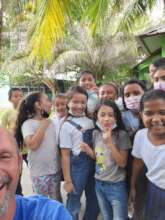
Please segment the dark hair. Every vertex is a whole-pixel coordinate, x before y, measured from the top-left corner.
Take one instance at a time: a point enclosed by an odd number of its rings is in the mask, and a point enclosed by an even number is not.
[[[18,91],[22,92],[23,91],[19,88],[13,87],[15,88],[11,88],[8,93],[8,99],[11,100],[12,94],[13,92]]]
[[[101,85],[100,85],[99,89],[103,86],[109,86],[113,87],[116,92],[118,98],[118,92],[119,94],[118,88],[116,84],[112,82],[108,82],[110,83],[105,83]]]
[[[43,92],[32,92],[25,97],[20,104],[18,111],[17,119],[16,122],[15,137],[17,141],[19,148],[22,148],[23,146],[23,141],[22,130],[21,132],[22,125],[27,119],[32,118],[33,118],[36,112],[35,110],[35,106],[34,106],[37,101],[41,101],[40,100],[42,93]]]
[[[75,94],[75,93],[79,93],[85,95],[88,100],[88,95],[85,89],[80,86],[76,86],[78,85],[70,87],[66,94],[66,95],[68,99],[68,103],[70,101]],[[87,109],[86,107],[85,112],[87,115]],[[70,115],[68,111],[68,114],[66,118]],[[67,109],[69,109],[68,106],[67,104]]]
[[[157,68],[162,67],[160,66],[165,66],[165,58],[164,57],[162,58],[156,59],[152,64]]]
[[[89,70],[84,70],[81,72],[80,73],[78,77],[78,82],[82,76],[86,74],[92,75],[92,76],[96,82],[96,79],[93,73]]]
[[[58,93],[54,98],[55,101],[56,99],[57,98],[68,99],[67,95],[64,93]]]
[[[110,100],[102,100],[99,105],[96,111],[95,112],[95,119],[97,119],[97,115],[100,109],[103,105],[106,106],[111,107],[113,109],[116,120],[116,124],[117,124],[116,130],[125,130],[125,128],[124,124],[122,120],[121,113],[115,102]]]
[[[122,98],[124,109],[127,110],[127,109],[124,98],[124,90],[127,85],[136,84],[137,84],[141,87],[144,92],[146,91],[146,85],[141,81],[136,79],[132,79],[126,82],[125,83],[122,89]]]
[[[165,65],[161,66],[160,66],[155,70],[154,74],[155,73],[159,70],[165,70]]]
[[[85,89],[80,86],[77,85],[75,86],[70,87],[66,94],[66,95],[69,101],[70,100],[71,100],[75,93],[79,93],[85,95],[87,98],[88,100],[88,95]]]
[[[145,102],[159,99],[163,99],[165,102],[165,91],[161,90],[153,90],[146,92],[142,97],[140,103],[140,111],[142,112],[144,110],[144,106]]]

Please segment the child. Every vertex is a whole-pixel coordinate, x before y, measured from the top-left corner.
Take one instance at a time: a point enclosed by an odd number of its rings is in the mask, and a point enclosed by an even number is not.
[[[4,112],[1,119],[1,123],[3,127],[7,129],[13,134],[14,134],[15,124],[17,116],[17,112],[18,106],[23,97],[23,93],[21,89],[19,88],[12,88],[10,90],[9,89],[8,98],[12,105],[12,108],[9,109]]]
[[[97,220],[98,210],[97,200],[94,187],[94,161],[89,156],[82,152],[80,145],[83,138],[90,140],[89,138],[86,138],[86,134],[90,134],[86,131],[91,131],[94,127],[93,121],[86,116],[86,111],[87,99],[88,97],[86,92],[83,88],[79,86],[75,86],[70,89],[67,95],[68,99],[68,116],[62,125],[60,132],[60,145],[62,157],[62,166],[65,184],[64,185],[65,190],[68,194],[67,199],[67,207],[71,214],[74,220],[78,220],[81,206],[80,202],[81,196],[85,189],[86,201],[86,208],[83,220]]]
[[[16,130],[16,139],[20,148],[24,143],[28,148],[28,158],[30,173],[32,181],[33,189],[35,193],[45,195],[51,198],[56,199],[61,201],[60,188],[60,180],[61,176],[59,154],[54,124],[48,118],[51,107],[51,103],[48,98],[46,94],[39,92],[35,92],[30,94],[21,102],[18,114]]]
[[[111,100],[113,101],[117,100],[118,96],[118,90],[117,86],[113,83],[108,83],[104,84],[99,87],[99,99],[102,100]]]
[[[125,178],[125,168],[127,161],[128,150],[131,146],[130,140],[128,135],[124,129],[124,125],[123,125],[120,112],[118,108],[114,102],[105,100],[100,105],[96,113],[97,115],[97,128],[93,134],[93,142],[95,151],[93,156],[91,150],[87,145],[83,144],[82,146],[83,150],[91,156],[96,158],[96,169],[95,173],[96,185],[96,192],[103,220],[111,220],[116,219],[127,220],[127,196]]]
[[[134,136],[134,135],[141,125],[140,123],[141,121],[139,111],[140,104],[140,100],[142,96],[146,90],[146,88],[144,84],[141,81],[132,79],[126,82],[123,87],[123,92],[122,92],[124,108],[125,108],[124,112],[122,114],[123,121],[126,128],[131,138],[132,140]]]
[[[80,73],[80,75],[79,80],[78,78],[79,84],[79,85],[85,89],[88,94],[87,109],[88,112],[91,117],[93,117],[93,114],[96,108],[99,103],[98,95],[97,94],[97,90],[96,81],[94,76],[92,72],[87,70],[86,70]]]
[[[154,89],[160,89],[164,91],[165,91],[165,66],[161,66],[163,67],[160,67],[156,69],[154,74],[153,75],[153,81]]]
[[[118,97],[118,88],[116,84],[114,83],[110,83],[112,82],[104,84],[99,87],[99,99],[102,100],[110,100],[114,101],[117,105],[119,109],[120,110],[122,111],[123,110],[123,106],[122,99],[121,97]]]
[[[160,90],[154,90],[146,93],[142,98],[140,108],[143,122],[146,128],[138,131],[135,137],[132,154],[135,157],[133,165],[133,170],[131,182],[131,192],[130,197],[134,202],[135,193],[136,191],[135,186],[137,177],[144,163],[148,169],[146,174],[148,182],[147,189],[147,194],[146,209],[145,220],[164,220],[165,218],[165,178],[164,180],[165,174],[165,92]]]
[[[57,138],[59,134],[59,130],[64,120],[66,115],[67,115],[67,99],[66,95],[65,95],[61,93],[62,94],[57,94],[54,100],[53,105],[55,109],[55,115],[52,119],[54,124],[55,124]]]
[[[145,85],[140,81],[139,80],[131,79],[124,84],[123,89],[123,95],[122,93],[123,98],[123,102],[125,110],[122,113],[122,115],[123,121],[127,131],[128,132],[132,142],[133,143],[134,136],[137,131],[141,128],[143,127],[140,114],[140,100],[146,89]],[[144,206],[146,194],[146,183],[147,181],[145,176],[146,168],[144,167],[140,174],[138,178],[137,185],[137,190],[136,203],[134,211],[134,220],[143,220],[144,218]],[[128,194],[130,190],[130,185],[132,170],[132,166],[133,158],[131,154],[131,151],[129,151],[127,167],[126,166],[127,174],[127,182]]]

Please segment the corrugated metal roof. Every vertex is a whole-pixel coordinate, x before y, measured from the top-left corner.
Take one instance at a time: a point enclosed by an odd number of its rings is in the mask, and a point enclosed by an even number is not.
[[[138,35],[138,37],[153,36],[154,35],[165,34],[165,24],[161,24],[163,25],[159,25],[149,29],[142,33]]]

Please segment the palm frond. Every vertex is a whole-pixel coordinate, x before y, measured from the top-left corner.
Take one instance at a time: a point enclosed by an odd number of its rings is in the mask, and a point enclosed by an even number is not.
[[[132,31],[135,23],[136,23],[136,21],[147,15],[146,13],[152,9],[155,4],[157,0],[133,0],[128,6],[122,14],[117,30],[118,31]]]
[[[107,15],[109,6],[109,0],[94,0],[96,1],[91,1],[91,3],[87,8],[82,17],[82,19],[88,18],[88,20],[90,23],[90,28],[93,35],[97,34],[96,33],[97,28],[102,26],[103,21]]]
[[[36,14],[37,23],[34,34],[30,42],[32,49],[31,57],[32,59],[36,58],[38,62],[42,62],[44,60],[48,60],[46,61],[50,62],[52,58],[52,54],[55,43],[64,36],[65,19],[65,15],[67,10],[69,0],[60,1],[62,0],[42,0],[37,15]]]

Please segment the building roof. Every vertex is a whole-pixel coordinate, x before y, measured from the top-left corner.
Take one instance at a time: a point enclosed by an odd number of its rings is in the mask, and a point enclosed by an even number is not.
[[[161,49],[163,44],[164,44],[165,40],[165,24],[162,24],[151,28],[140,34],[136,36],[136,38],[143,50],[147,55],[148,56],[149,56],[156,52],[156,51]]]
[[[158,25],[149,29],[142,33],[136,36],[139,37],[143,37],[152,36],[156,35],[165,34],[165,24],[161,24],[163,25]]]

